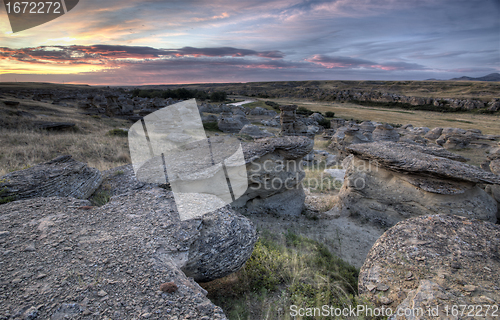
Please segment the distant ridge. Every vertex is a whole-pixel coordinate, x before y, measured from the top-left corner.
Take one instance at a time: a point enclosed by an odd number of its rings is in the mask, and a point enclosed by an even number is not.
[[[500,81],[500,73],[492,73],[485,76],[476,78],[464,76],[459,78],[453,78],[449,80],[460,81]]]

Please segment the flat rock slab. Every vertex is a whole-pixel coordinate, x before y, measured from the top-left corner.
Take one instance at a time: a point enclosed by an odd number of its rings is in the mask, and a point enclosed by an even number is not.
[[[99,187],[102,181],[102,176],[98,169],[89,167],[85,164],[75,160],[69,155],[60,156],[52,160],[32,167],[24,170],[16,171],[0,177],[0,190],[5,189],[0,197],[11,197],[17,200],[38,197],[43,197],[60,196],[64,197],[69,196],[81,199],[87,199]]]
[[[142,318],[161,319],[226,319],[223,311],[206,299],[206,292],[184,273],[199,279],[211,279],[224,276],[238,269],[250,255],[257,237],[253,225],[244,217],[227,208],[222,208],[199,219],[180,222],[172,194],[161,189],[148,191],[130,192],[112,198],[109,203],[101,207],[91,207],[88,201],[65,197],[40,198],[18,201],[4,205],[0,217],[0,253],[2,257],[0,272],[0,318],[19,317],[28,318],[28,313],[36,313],[38,319],[62,319],[66,317],[80,319],[87,315],[92,315],[91,319],[138,319]],[[171,294],[160,289],[165,283],[174,283]]]
[[[451,159],[455,156],[451,153],[441,149],[431,148],[421,146],[384,141],[364,144],[358,144],[347,147],[347,150],[352,153],[357,157],[364,160],[373,161],[380,166],[387,169],[398,172],[413,173],[430,177],[439,178],[443,178],[460,181],[466,181],[476,183],[500,184],[500,177],[490,172],[487,172],[477,167],[459,162]]]
[[[500,267],[500,226],[492,223],[451,215],[429,215],[406,220],[399,223],[384,233],[372,247],[360,272],[358,285],[359,293],[377,305],[391,308],[394,314],[397,309],[423,308],[424,315],[412,317],[399,316],[390,319],[460,319],[453,316],[451,309],[454,305],[484,305],[497,306],[500,302],[500,279],[497,274]],[[490,310],[486,315],[486,307],[483,306],[483,319],[497,319]],[[428,309],[437,307],[439,314],[429,316]],[[449,311],[447,316],[446,307]]]

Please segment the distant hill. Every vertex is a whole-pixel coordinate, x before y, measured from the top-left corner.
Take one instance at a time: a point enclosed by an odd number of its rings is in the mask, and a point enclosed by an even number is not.
[[[464,76],[459,78],[453,78],[449,80],[458,81],[500,81],[500,73],[492,73],[485,76],[476,78]]]

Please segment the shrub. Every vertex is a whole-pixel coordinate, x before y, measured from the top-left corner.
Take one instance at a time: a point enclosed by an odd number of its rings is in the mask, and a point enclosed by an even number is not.
[[[121,129],[113,129],[109,131],[108,131],[107,135],[111,136],[128,137],[128,131]]]
[[[325,114],[326,117],[333,118],[335,117],[335,113],[330,111],[327,111]]]
[[[325,119],[322,120],[317,123],[322,126],[326,129],[330,129],[331,125],[331,122],[329,120]]]
[[[279,106],[281,106],[277,103],[272,101],[266,101],[265,104],[272,107],[272,108],[276,110],[280,110]]]
[[[308,116],[314,113],[314,112],[304,107],[298,107],[296,111],[297,114],[305,115]]]

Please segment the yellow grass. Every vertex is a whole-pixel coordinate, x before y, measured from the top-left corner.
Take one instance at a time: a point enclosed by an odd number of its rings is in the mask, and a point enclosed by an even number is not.
[[[0,143],[2,150],[0,157],[0,175],[32,166],[52,159],[59,155],[70,154],[76,159],[100,170],[105,170],[131,162],[128,149],[128,142],[126,137],[108,136],[107,132],[115,128],[128,128],[131,123],[120,119],[102,119],[80,114],[75,109],[38,102],[29,102],[18,109],[37,115],[36,121],[57,121],[72,122],[76,124],[76,130],[58,131],[41,131],[32,129],[22,125],[15,129],[0,128]],[[2,115],[6,121],[18,119],[16,116]]]

